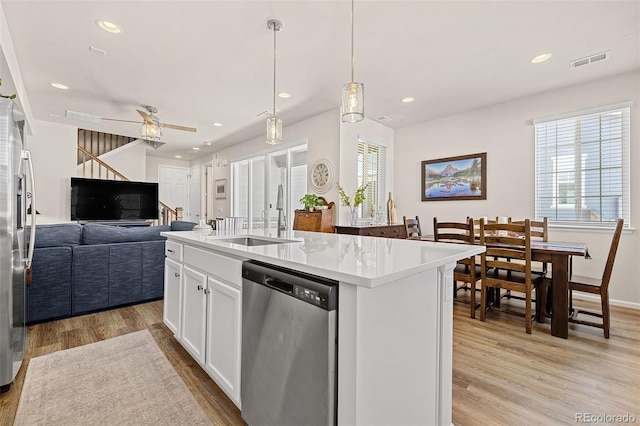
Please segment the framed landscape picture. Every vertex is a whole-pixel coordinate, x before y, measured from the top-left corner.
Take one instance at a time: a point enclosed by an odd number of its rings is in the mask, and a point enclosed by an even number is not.
[[[463,200],[486,200],[486,153],[480,153],[461,156],[422,161],[421,166],[422,186],[422,201]]]

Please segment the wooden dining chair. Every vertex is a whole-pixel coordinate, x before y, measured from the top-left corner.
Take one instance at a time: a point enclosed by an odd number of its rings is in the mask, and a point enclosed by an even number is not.
[[[591,326],[604,329],[604,337],[608,339],[610,334],[610,314],[608,288],[623,226],[624,219],[618,219],[612,240],[608,256],[603,275],[601,279],[596,279],[580,276],[574,276],[570,278],[569,285],[569,301],[570,305],[569,309],[570,315],[569,322]],[[600,296],[601,304],[601,313],[592,312],[573,308],[573,291],[577,291]],[[577,319],[579,314],[594,316],[602,319],[601,322],[586,321]]]
[[[405,216],[403,216],[403,219],[406,231],[407,238],[411,239],[412,238],[417,238],[419,239],[422,235],[422,229],[420,225],[420,221],[418,216],[415,216],[415,218],[408,218]]]
[[[499,293],[500,289],[517,291],[525,294],[525,309],[526,333],[531,334],[533,314],[532,308],[533,290],[538,295],[541,287],[542,277],[534,276],[531,272],[531,231],[530,222],[527,218],[523,224],[505,223],[486,224],[482,221],[480,229],[480,241],[486,248],[486,252],[481,254],[481,273],[482,277],[481,292],[481,320],[486,321],[486,312],[490,307],[487,300],[488,289],[496,289]],[[510,313],[519,313],[499,307],[494,303],[493,308]]]
[[[531,232],[531,239],[534,240],[546,242],[548,241],[548,219],[549,218],[545,217],[541,220],[530,220]],[[532,273],[539,275],[546,275],[548,270],[548,266],[546,262],[537,262],[533,261],[532,264]],[[524,224],[524,219],[519,221],[513,221],[510,223],[520,224]]]
[[[480,306],[476,302],[476,282],[481,279],[481,275],[480,266],[476,264],[476,256],[472,256],[458,261],[454,271],[454,298],[467,304],[467,301],[458,298],[456,293],[460,290],[470,291],[468,302],[470,306],[470,317],[475,318],[476,309]],[[467,222],[439,222],[435,216],[433,220],[434,238],[435,242],[461,243],[474,245],[475,243],[473,219],[468,217]],[[463,282],[463,287],[458,288],[458,282]]]

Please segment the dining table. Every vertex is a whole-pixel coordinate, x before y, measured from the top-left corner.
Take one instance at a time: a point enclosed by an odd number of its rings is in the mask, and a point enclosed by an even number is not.
[[[551,283],[551,334],[556,337],[568,339],[569,311],[569,284],[571,269],[571,260],[574,255],[590,259],[587,245],[579,242],[559,242],[531,240],[531,261],[549,262],[552,266]],[[537,316],[540,323],[545,321],[545,307],[539,307]],[[426,235],[419,237],[413,237],[409,238],[424,241],[434,241],[434,235]]]
[[[533,261],[548,262],[552,264],[551,307],[551,334],[557,337],[568,338],[569,311],[569,284],[571,268],[571,257],[578,256],[591,259],[586,244],[573,242],[548,242],[536,240],[531,240],[531,257]],[[545,307],[541,307],[543,311]]]

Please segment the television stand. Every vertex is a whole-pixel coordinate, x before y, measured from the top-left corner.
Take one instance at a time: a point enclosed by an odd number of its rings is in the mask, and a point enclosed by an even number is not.
[[[78,223],[83,224],[81,225],[88,224],[97,224],[113,226],[128,227],[134,227],[151,226],[154,221],[148,220],[110,220],[104,221],[96,220],[94,221],[79,221]]]

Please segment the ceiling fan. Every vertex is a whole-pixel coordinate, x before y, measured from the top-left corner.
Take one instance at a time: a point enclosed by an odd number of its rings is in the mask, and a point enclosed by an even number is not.
[[[98,123],[100,120],[109,121],[127,122],[141,124],[143,125],[142,130],[142,137],[146,139],[159,139],[162,133],[160,129],[165,128],[184,131],[197,132],[196,128],[165,123],[161,123],[156,115],[155,115],[158,111],[156,107],[146,105],[142,105],[147,111],[135,110],[139,113],[143,120],[142,122],[129,120],[106,118],[93,115],[66,110],[66,117],[68,118]]]

